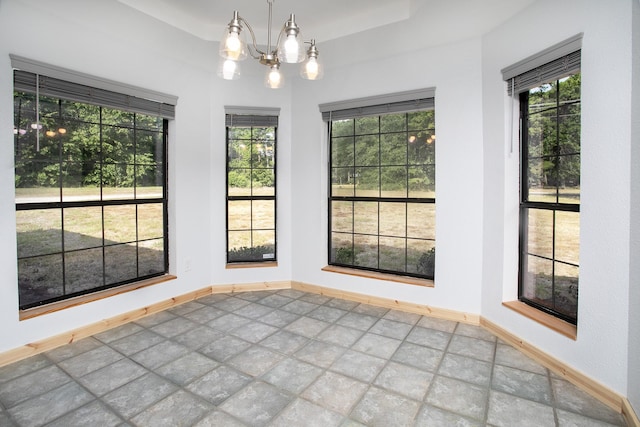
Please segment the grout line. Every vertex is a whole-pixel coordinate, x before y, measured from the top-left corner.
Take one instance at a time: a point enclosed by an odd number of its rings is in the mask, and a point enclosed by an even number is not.
[[[557,404],[555,395],[555,391],[553,386],[553,382],[551,376],[551,371],[547,368],[545,368],[547,375],[547,380],[549,384],[550,396],[550,405],[552,408],[554,420],[556,427],[560,426],[559,425],[559,420],[557,412]]]
[[[468,336],[459,334],[463,327],[460,322],[452,320],[456,325],[451,332],[424,326],[424,328],[449,334],[448,341],[442,350],[423,344],[412,344],[431,349],[443,353],[433,372],[408,364],[404,365],[432,375],[432,379],[420,401],[381,386],[374,384],[383,371],[393,362],[393,358],[404,344],[409,343],[407,340],[411,333],[419,328],[421,319],[430,317],[425,315],[419,315],[418,319],[413,323],[396,348],[390,355],[383,358],[353,348],[365,335],[371,334],[389,339],[398,339],[382,334],[386,331],[373,332],[372,329],[382,320],[409,324],[397,320],[384,318],[392,311],[403,311],[391,308],[380,308],[374,305],[365,303],[356,303],[345,310],[346,305],[339,307],[332,306],[331,301],[340,301],[339,297],[330,297],[322,302],[304,300],[306,296],[317,294],[299,291],[297,297],[285,296],[292,300],[277,307],[260,303],[264,298],[273,295],[278,295],[282,290],[267,291],[260,299],[249,298],[245,299],[235,292],[224,293],[225,297],[219,297],[202,306],[186,312],[178,314],[169,309],[170,317],[156,323],[151,320],[147,326],[136,322],[142,329],[129,331],[126,335],[113,339],[109,338],[108,343],[94,336],[90,336],[100,346],[86,349],[59,360],[55,360],[49,356],[48,351],[42,354],[47,364],[37,369],[24,373],[7,381],[14,381],[26,375],[32,374],[50,366],[54,366],[59,369],[81,388],[90,395],[93,399],[79,407],[60,415],[54,420],[58,420],[97,401],[101,406],[106,408],[119,418],[126,422],[172,395],[182,390],[200,401],[234,419],[240,421],[237,417],[219,408],[220,404],[215,405],[205,398],[186,389],[188,385],[203,378],[214,370],[223,367],[237,371],[251,378],[250,382],[226,398],[224,402],[257,381],[267,384],[274,387],[291,398],[290,402],[277,412],[271,419],[274,420],[293,405],[297,399],[301,399],[332,413],[338,414],[343,421],[353,421],[353,412],[361,403],[369,390],[374,387],[392,395],[418,403],[418,410],[412,419],[415,423],[425,406],[430,404],[426,401],[429,395],[433,390],[436,379],[442,377],[439,373],[445,358],[449,352],[450,347],[455,336],[464,336],[469,338],[480,339],[472,335]],[[185,354],[152,369],[142,365],[131,357],[136,354],[154,347],[157,343],[141,349],[129,355],[111,346],[116,342],[144,331],[154,334],[153,328],[176,319],[182,319],[190,322],[199,327],[204,327],[221,333],[222,336],[210,342],[205,342],[196,348],[177,342],[176,338],[181,336],[184,332],[169,337],[159,334],[163,342],[169,342],[176,345],[180,345],[188,349],[188,354],[194,353],[208,358],[218,364],[215,368],[189,380],[185,385],[180,384],[173,380],[156,373],[161,368],[185,356]],[[206,346],[225,336],[229,336],[247,343],[252,347],[256,346],[277,353],[281,358],[259,375],[254,376],[228,364],[236,356],[242,354],[243,350],[221,361],[202,353],[202,349]],[[106,395],[144,377],[146,375],[155,375],[176,387],[174,391],[153,402],[139,411],[127,418],[103,399]],[[346,415],[304,398],[302,394],[328,372],[350,378],[366,385],[363,394],[354,400]],[[140,366],[145,370],[143,374],[105,393],[100,398],[81,383],[80,378],[119,362],[123,360],[128,360]],[[291,392],[265,380],[265,375],[288,358],[303,363],[308,364],[320,369],[319,375],[298,393]],[[366,381],[356,378],[351,375],[331,370],[333,365],[350,350],[371,357],[384,359],[382,366],[370,380]],[[79,356],[100,347],[104,347],[118,353],[124,357],[78,377],[72,375],[59,365],[72,358]],[[257,322],[277,329],[256,342],[251,342],[231,334],[233,330],[244,326],[239,326],[225,331],[209,326],[208,323],[229,314],[239,316],[252,322]],[[340,354],[325,367],[301,359],[295,354],[312,343],[323,344],[331,344],[341,349]],[[249,306],[251,304],[258,304],[271,310],[266,315],[278,311],[289,313],[296,318],[283,326],[275,326],[262,321],[262,316],[252,318],[236,312]],[[303,344],[286,353],[282,351],[269,348],[261,344],[265,340],[282,331],[296,334],[304,338]],[[352,343],[347,345],[337,344],[322,340],[319,336],[333,326],[342,326],[359,332],[358,338]],[[327,325],[311,337],[286,330],[285,328],[303,317],[328,323]],[[501,340],[492,332],[493,354],[489,380],[487,388],[487,398],[482,421],[486,424],[489,418],[490,402],[497,357],[497,351]],[[361,315],[371,316],[376,319],[365,330],[337,323],[351,313]],[[193,311],[202,309],[214,309],[220,312],[217,316],[203,323],[184,317]],[[339,310],[344,313],[333,320],[319,319],[308,315],[322,307]],[[551,400],[550,405],[553,411],[555,425],[559,425],[558,412],[558,404],[553,387],[553,381],[551,372],[547,367],[546,372],[551,394]],[[315,305],[313,309],[303,314],[289,311],[282,307],[297,301],[301,301]],[[237,307],[218,308],[218,304],[224,305],[223,301],[230,298],[239,298],[247,303]],[[377,307],[379,314],[374,314],[370,311],[359,312],[357,308],[366,306]],[[4,415],[13,423],[15,421],[4,404],[0,403]],[[467,415],[463,415],[445,408],[439,408],[448,413],[470,419],[476,419]],[[478,387],[478,384],[456,378],[456,380]],[[49,390],[24,400],[25,402],[51,391]],[[199,418],[196,422],[208,416],[213,411],[209,411]],[[54,390],[70,383],[70,381],[52,389]],[[528,372],[528,370],[513,367],[517,369]],[[474,356],[460,356],[469,357],[476,360]]]
[[[491,398],[491,394],[493,389],[493,382],[494,372],[496,364],[497,353],[498,347],[498,338],[494,336],[495,337],[494,346],[493,356],[492,360],[490,373],[487,393],[487,397],[484,416],[483,421],[486,426],[488,422]]]

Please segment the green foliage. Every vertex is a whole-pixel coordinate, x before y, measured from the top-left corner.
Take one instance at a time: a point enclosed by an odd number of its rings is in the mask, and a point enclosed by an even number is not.
[[[275,164],[275,127],[229,127],[228,132],[228,187],[239,187],[243,188],[256,187],[273,187],[275,182],[274,168]]]
[[[434,189],[435,185],[435,116],[433,110],[403,113],[332,121],[331,145],[332,183],[340,185],[356,185],[360,190],[406,191],[408,181],[412,190]]]
[[[427,277],[433,278],[435,269],[435,259],[436,251],[434,246],[432,249],[427,252],[423,253],[420,257],[417,264],[417,269],[418,273]]]
[[[262,261],[268,259],[270,260],[275,259],[274,247],[270,245],[260,245],[262,246],[248,247],[243,246],[243,247],[231,249],[228,254],[228,262],[239,262]],[[264,258],[263,255],[272,255],[268,258]]]
[[[40,96],[38,120],[42,127],[39,132],[31,126],[36,123],[36,100],[34,94],[14,92],[15,157],[15,188],[44,187],[58,187],[62,184],[66,187],[98,186],[111,187],[131,187],[144,179],[155,184],[154,175],[158,165],[157,153],[161,153],[163,118],[138,114],[55,98]]]
[[[354,248],[340,247],[335,249],[334,255],[335,263],[341,264],[352,265],[354,261]]]
[[[231,187],[235,187],[246,188],[250,186],[250,177],[248,171],[244,170],[230,170],[228,174],[228,185]]]
[[[578,291],[578,278],[558,275],[554,276],[540,272],[530,279],[534,282],[534,288],[533,301],[574,318],[577,316]]]
[[[567,78],[532,89],[528,94],[528,110],[529,114],[527,127],[528,137],[529,175],[528,179],[531,186],[538,187],[556,187],[579,186],[580,182],[580,134],[581,130],[580,93],[581,76],[579,72]]]
[[[254,181],[254,186],[269,187],[273,187],[275,183],[275,178],[273,172],[273,170],[269,169],[259,169],[254,171],[253,177]]]

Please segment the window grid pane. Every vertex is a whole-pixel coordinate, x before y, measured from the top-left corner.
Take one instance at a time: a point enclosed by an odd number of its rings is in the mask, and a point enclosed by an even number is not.
[[[14,95],[15,176],[20,308],[25,309],[168,273],[166,200],[165,196],[167,119],[50,97],[15,90]],[[160,239],[153,245],[148,245],[146,257],[155,259],[153,268],[139,269],[140,248],[148,238]]]
[[[239,126],[228,125],[227,130],[227,263],[257,262],[276,261],[276,140],[277,128],[273,126],[248,126],[244,124]]]
[[[435,118],[433,109],[409,113],[397,113],[329,122],[330,136],[330,165],[331,179],[329,215],[330,236],[329,264],[388,273],[433,279],[435,260]]]
[[[521,151],[522,178],[521,201],[519,299],[573,324],[577,324],[578,306],[579,238],[580,180],[580,73],[532,89],[519,95],[524,128],[522,134],[523,147]]]

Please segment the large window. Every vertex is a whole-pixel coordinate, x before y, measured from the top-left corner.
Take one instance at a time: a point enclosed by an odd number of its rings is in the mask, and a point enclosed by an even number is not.
[[[276,262],[276,161],[278,109],[266,109],[227,107],[226,124],[227,140],[227,263],[239,265],[243,263]]]
[[[168,270],[166,165],[167,118],[147,112],[147,108],[121,108],[117,99],[135,105],[131,97],[17,69],[14,73],[14,116],[15,182],[17,231],[19,303],[21,310],[166,274]]]
[[[580,208],[580,137],[581,127],[580,54],[575,41],[565,49],[571,51],[551,62],[543,64],[510,80],[510,89],[519,99],[521,121],[520,226],[519,286],[519,300],[573,324],[577,323],[578,303]]]
[[[369,105],[338,109],[326,106],[324,116],[329,123],[330,141],[329,234],[329,264],[378,272],[433,279],[435,262],[435,151],[436,141],[433,90],[429,90],[426,98],[420,98],[422,92],[399,94],[408,98],[394,101],[382,106],[370,98],[363,101]]]

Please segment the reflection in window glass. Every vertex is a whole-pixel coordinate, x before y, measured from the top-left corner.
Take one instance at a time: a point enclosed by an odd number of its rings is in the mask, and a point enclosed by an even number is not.
[[[397,113],[330,121],[330,172],[331,176],[330,199],[330,264],[433,279],[435,260],[435,118],[433,109],[408,113]]]
[[[37,99],[35,89],[14,90],[14,136],[16,215],[20,308],[24,309],[168,273],[166,237],[166,149],[167,119],[59,98],[40,92]],[[29,73],[16,71],[20,77]]]

